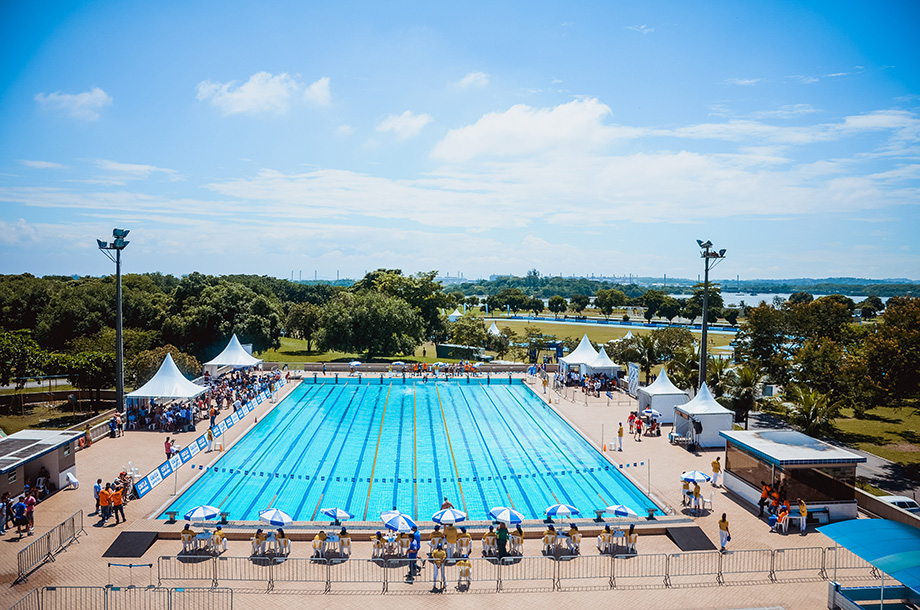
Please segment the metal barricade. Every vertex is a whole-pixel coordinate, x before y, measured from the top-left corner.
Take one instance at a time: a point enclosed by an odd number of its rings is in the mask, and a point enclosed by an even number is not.
[[[613,558],[613,570],[614,588],[623,584],[632,585],[668,585],[668,554],[650,554],[640,555],[618,555]]]
[[[555,590],[557,585],[556,572],[556,559],[540,556],[534,557],[518,557],[511,561],[500,564],[498,569],[499,581],[498,590],[506,592],[511,591],[537,591],[541,590],[548,591]]]
[[[721,552],[716,551],[698,551],[694,552],[670,554],[667,564],[667,585],[682,583],[675,583],[675,579],[690,578],[690,582],[699,583],[701,578],[705,576],[711,576],[714,582],[720,583]]]
[[[272,571],[274,559],[270,557],[216,557],[216,564],[215,585],[227,581],[238,581],[265,584],[267,592],[273,589]]]
[[[767,580],[774,580],[773,571],[773,552],[769,549],[756,549],[752,550],[746,550],[726,551],[721,557],[719,583],[724,583],[734,578],[726,579],[726,575],[732,576],[737,575],[746,575],[749,579],[751,574],[762,574]]]
[[[311,589],[315,589],[321,592],[326,592],[329,588],[329,571],[330,567],[326,561],[306,558],[277,558],[271,569],[272,584],[275,588],[280,583],[292,583],[312,585]]]
[[[170,588],[171,610],[233,610],[233,590],[228,588]]]
[[[46,587],[42,590],[41,601],[41,610],[73,610],[78,608],[95,609],[106,609],[106,599],[107,589],[103,587],[69,587]]]
[[[825,553],[825,562],[827,574],[835,581],[845,578],[861,577],[870,576],[874,578],[879,578],[880,574],[872,565],[843,547],[835,546],[837,547],[827,547]]]
[[[772,571],[774,580],[779,579],[782,574],[793,572],[814,571],[820,578],[827,579],[825,547],[804,547],[800,548],[774,549],[772,558],[773,564]]]
[[[608,589],[613,587],[613,557],[605,555],[590,555],[565,558],[557,562],[557,589],[562,590]]]
[[[56,536],[55,529],[47,532],[19,551],[17,555],[17,561],[18,575],[15,583],[27,581],[27,575],[38,566],[49,560],[53,560],[52,549],[52,541]]]
[[[32,589],[22,598],[18,602],[11,606],[10,610],[41,610],[42,607],[41,602],[41,589]]]
[[[216,587],[216,560],[210,557],[184,556],[162,556],[157,559],[157,585],[161,587],[164,581],[200,582],[208,582]]]
[[[139,587],[108,587],[106,593],[106,603],[105,610],[170,610],[170,589],[151,587],[147,588]]]

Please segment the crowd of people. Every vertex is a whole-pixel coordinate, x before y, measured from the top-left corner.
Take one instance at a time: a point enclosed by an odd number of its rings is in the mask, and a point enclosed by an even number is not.
[[[604,392],[618,389],[618,382],[616,378],[612,378],[603,373],[595,373],[590,375],[586,375],[578,372],[571,371],[564,373],[560,371],[554,374],[553,388],[558,390],[564,387],[580,387],[584,393],[598,397]]]
[[[100,516],[99,524],[104,527],[108,522],[114,515],[116,525],[127,522],[123,507],[130,501],[133,490],[133,477],[123,470],[112,482],[103,482],[102,478],[97,479],[93,489],[95,508],[89,516]]]

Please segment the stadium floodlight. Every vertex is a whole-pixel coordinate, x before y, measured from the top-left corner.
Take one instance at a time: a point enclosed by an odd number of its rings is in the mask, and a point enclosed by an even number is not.
[[[702,250],[701,257],[704,261],[704,288],[702,318],[702,327],[700,357],[698,386],[701,387],[706,380],[708,329],[708,302],[709,280],[709,271],[725,257],[726,250],[713,251],[711,241],[696,240]]]
[[[121,266],[121,251],[130,243],[124,239],[130,231],[116,228],[112,232],[114,240],[110,243],[96,239],[98,248],[111,260],[116,264],[116,408],[118,412],[124,412],[124,373],[123,340],[122,297]]]

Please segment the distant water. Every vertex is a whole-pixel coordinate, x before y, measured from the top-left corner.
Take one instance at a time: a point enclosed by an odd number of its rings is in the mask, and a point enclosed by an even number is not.
[[[784,300],[788,300],[792,293],[756,293],[756,295],[751,293],[724,293],[723,291],[722,296],[726,307],[739,307],[741,301],[750,306],[758,306],[762,300],[771,305],[774,298],[779,297]],[[856,303],[860,302],[866,298],[865,296],[854,296],[846,295]],[[692,295],[686,294],[672,294],[671,297],[687,299],[692,297]],[[880,297],[883,302],[887,303],[888,297]],[[814,294],[813,297],[825,296],[827,295]]]

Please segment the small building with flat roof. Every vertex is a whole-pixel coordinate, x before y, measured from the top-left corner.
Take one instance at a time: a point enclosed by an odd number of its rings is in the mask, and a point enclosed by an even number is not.
[[[68,484],[67,474],[71,472],[76,478],[75,453],[77,444],[83,433],[76,431],[46,430],[23,430],[0,440],[0,495],[8,491],[14,498],[22,494],[27,478],[34,486],[42,465],[49,472],[49,481],[59,490]]]
[[[804,500],[810,513],[823,514],[831,521],[857,518],[857,505],[855,494],[856,464],[865,462],[867,458],[793,430],[767,429],[754,431],[721,431],[720,435],[726,439],[725,486],[756,506],[760,500],[763,481],[784,491],[793,506],[799,498]]]

